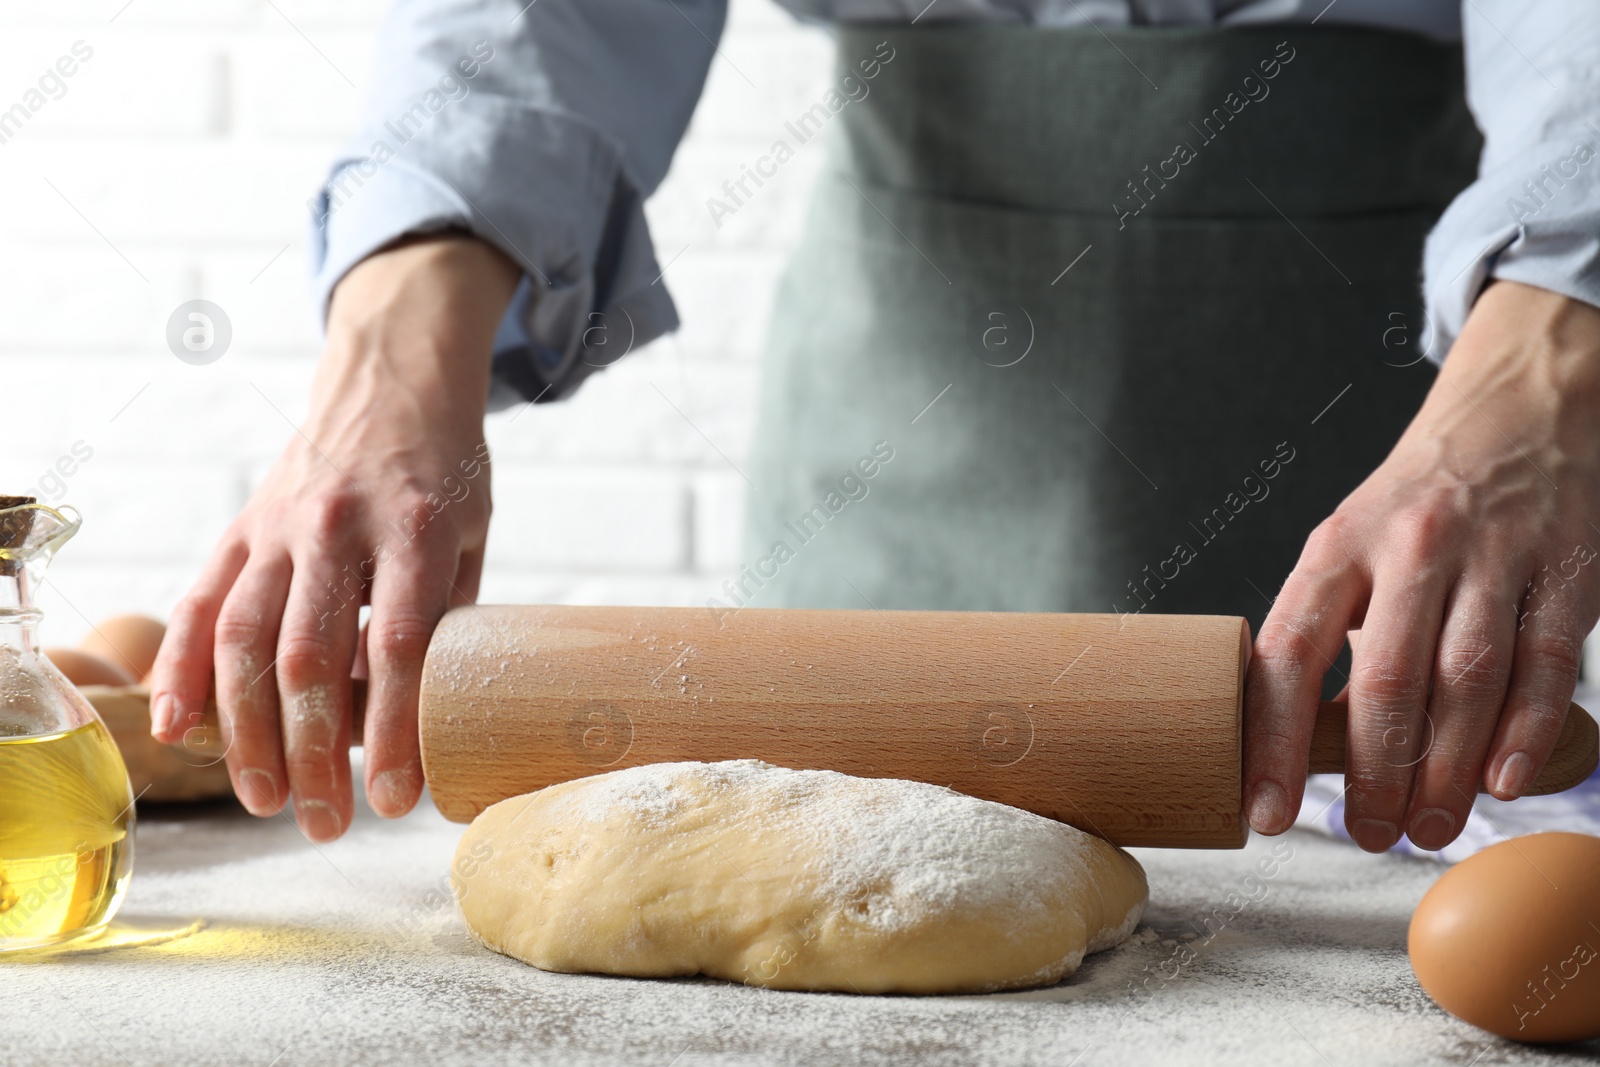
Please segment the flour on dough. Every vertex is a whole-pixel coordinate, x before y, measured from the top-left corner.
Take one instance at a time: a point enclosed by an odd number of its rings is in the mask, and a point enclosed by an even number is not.
[[[503,801],[480,814],[462,838],[453,869],[458,900],[471,932],[486,946],[546,970],[651,977],[703,974],[772,988],[875,993],[957,993],[1051,984],[1076,970],[1085,954],[1116,946],[1134,930],[1148,896],[1145,875],[1137,860],[1099,838],[1041,816],[923,783],[780,768],[753,759],[727,762],[658,764],[595,775]]]

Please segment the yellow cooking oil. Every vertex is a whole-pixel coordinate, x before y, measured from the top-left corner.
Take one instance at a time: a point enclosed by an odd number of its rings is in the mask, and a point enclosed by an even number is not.
[[[133,799],[123,761],[107,728],[97,719],[80,727],[50,734],[0,738],[0,951],[51,944],[100,930],[115,911],[126,888],[132,857]]]

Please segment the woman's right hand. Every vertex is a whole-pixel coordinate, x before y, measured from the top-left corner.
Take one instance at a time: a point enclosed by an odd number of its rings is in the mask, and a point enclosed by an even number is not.
[[[434,627],[446,609],[476,599],[490,513],[488,451],[482,434],[494,333],[521,275],[518,267],[498,250],[475,238],[451,235],[403,242],[358,263],[337,286],[331,303],[325,351],[314,384],[310,415],[216,548],[197,583],[177,607],[151,677],[153,735],[166,743],[179,741],[205,708],[213,677],[229,772],[240,801],[256,816],[275,815],[293,795],[296,821],[310,840],[332,841],[350,825],[353,811],[349,756],[353,669],[363,638],[369,688],[364,730],[366,794],[377,813],[394,818],[413,808],[423,784],[416,726],[422,660]],[[364,634],[358,624],[359,608],[369,602],[372,614]]]

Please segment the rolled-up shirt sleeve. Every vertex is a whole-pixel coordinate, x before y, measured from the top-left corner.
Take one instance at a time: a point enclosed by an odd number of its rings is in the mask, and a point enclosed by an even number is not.
[[[1600,306],[1600,6],[1588,0],[1465,0],[1462,17],[1470,104],[1485,139],[1478,179],[1455,199],[1426,241],[1424,284],[1430,329],[1428,356],[1441,362],[1460,333],[1476,298],[1491,278],[1518,281]]]
[[[334,286],[356,263],[403,236],[464,230],[496,246],[521,266],[525,276],[495,342],[495,397],[553,400],[570,394],[588,374],[679,324],[653,251],[642,207],[665,173],[700,95],[726,14],[724,0],[398,0],[380,34],[374,82],[358,131],[334,159],[327,181],[311,200],[313,267],[318,305],[325,319]]]

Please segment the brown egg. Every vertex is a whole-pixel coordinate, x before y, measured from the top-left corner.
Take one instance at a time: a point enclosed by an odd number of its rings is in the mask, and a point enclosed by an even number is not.
[[[166,631],[164,624],[152,618],[136,615],[123,615],[105,620],[80,643],[80,649],[110,662],[120,664],[139,681],[146,679],[153,664]]]
[[[1426,894],[1414,914],[1408,937],[1412,967],[1421,985],[1440,1007],[1469,1023],[1506,1038],[1530,1042],[1566,1042],[1600,1037],[1600,837],[1551,831],[1514,838],[1482,850],[1448,870]]]
[[[97,656],[73,649],[50,648],[43,650],[44,654],[74,685],[129,686],[136,684],[136,680],[120,667]]]

